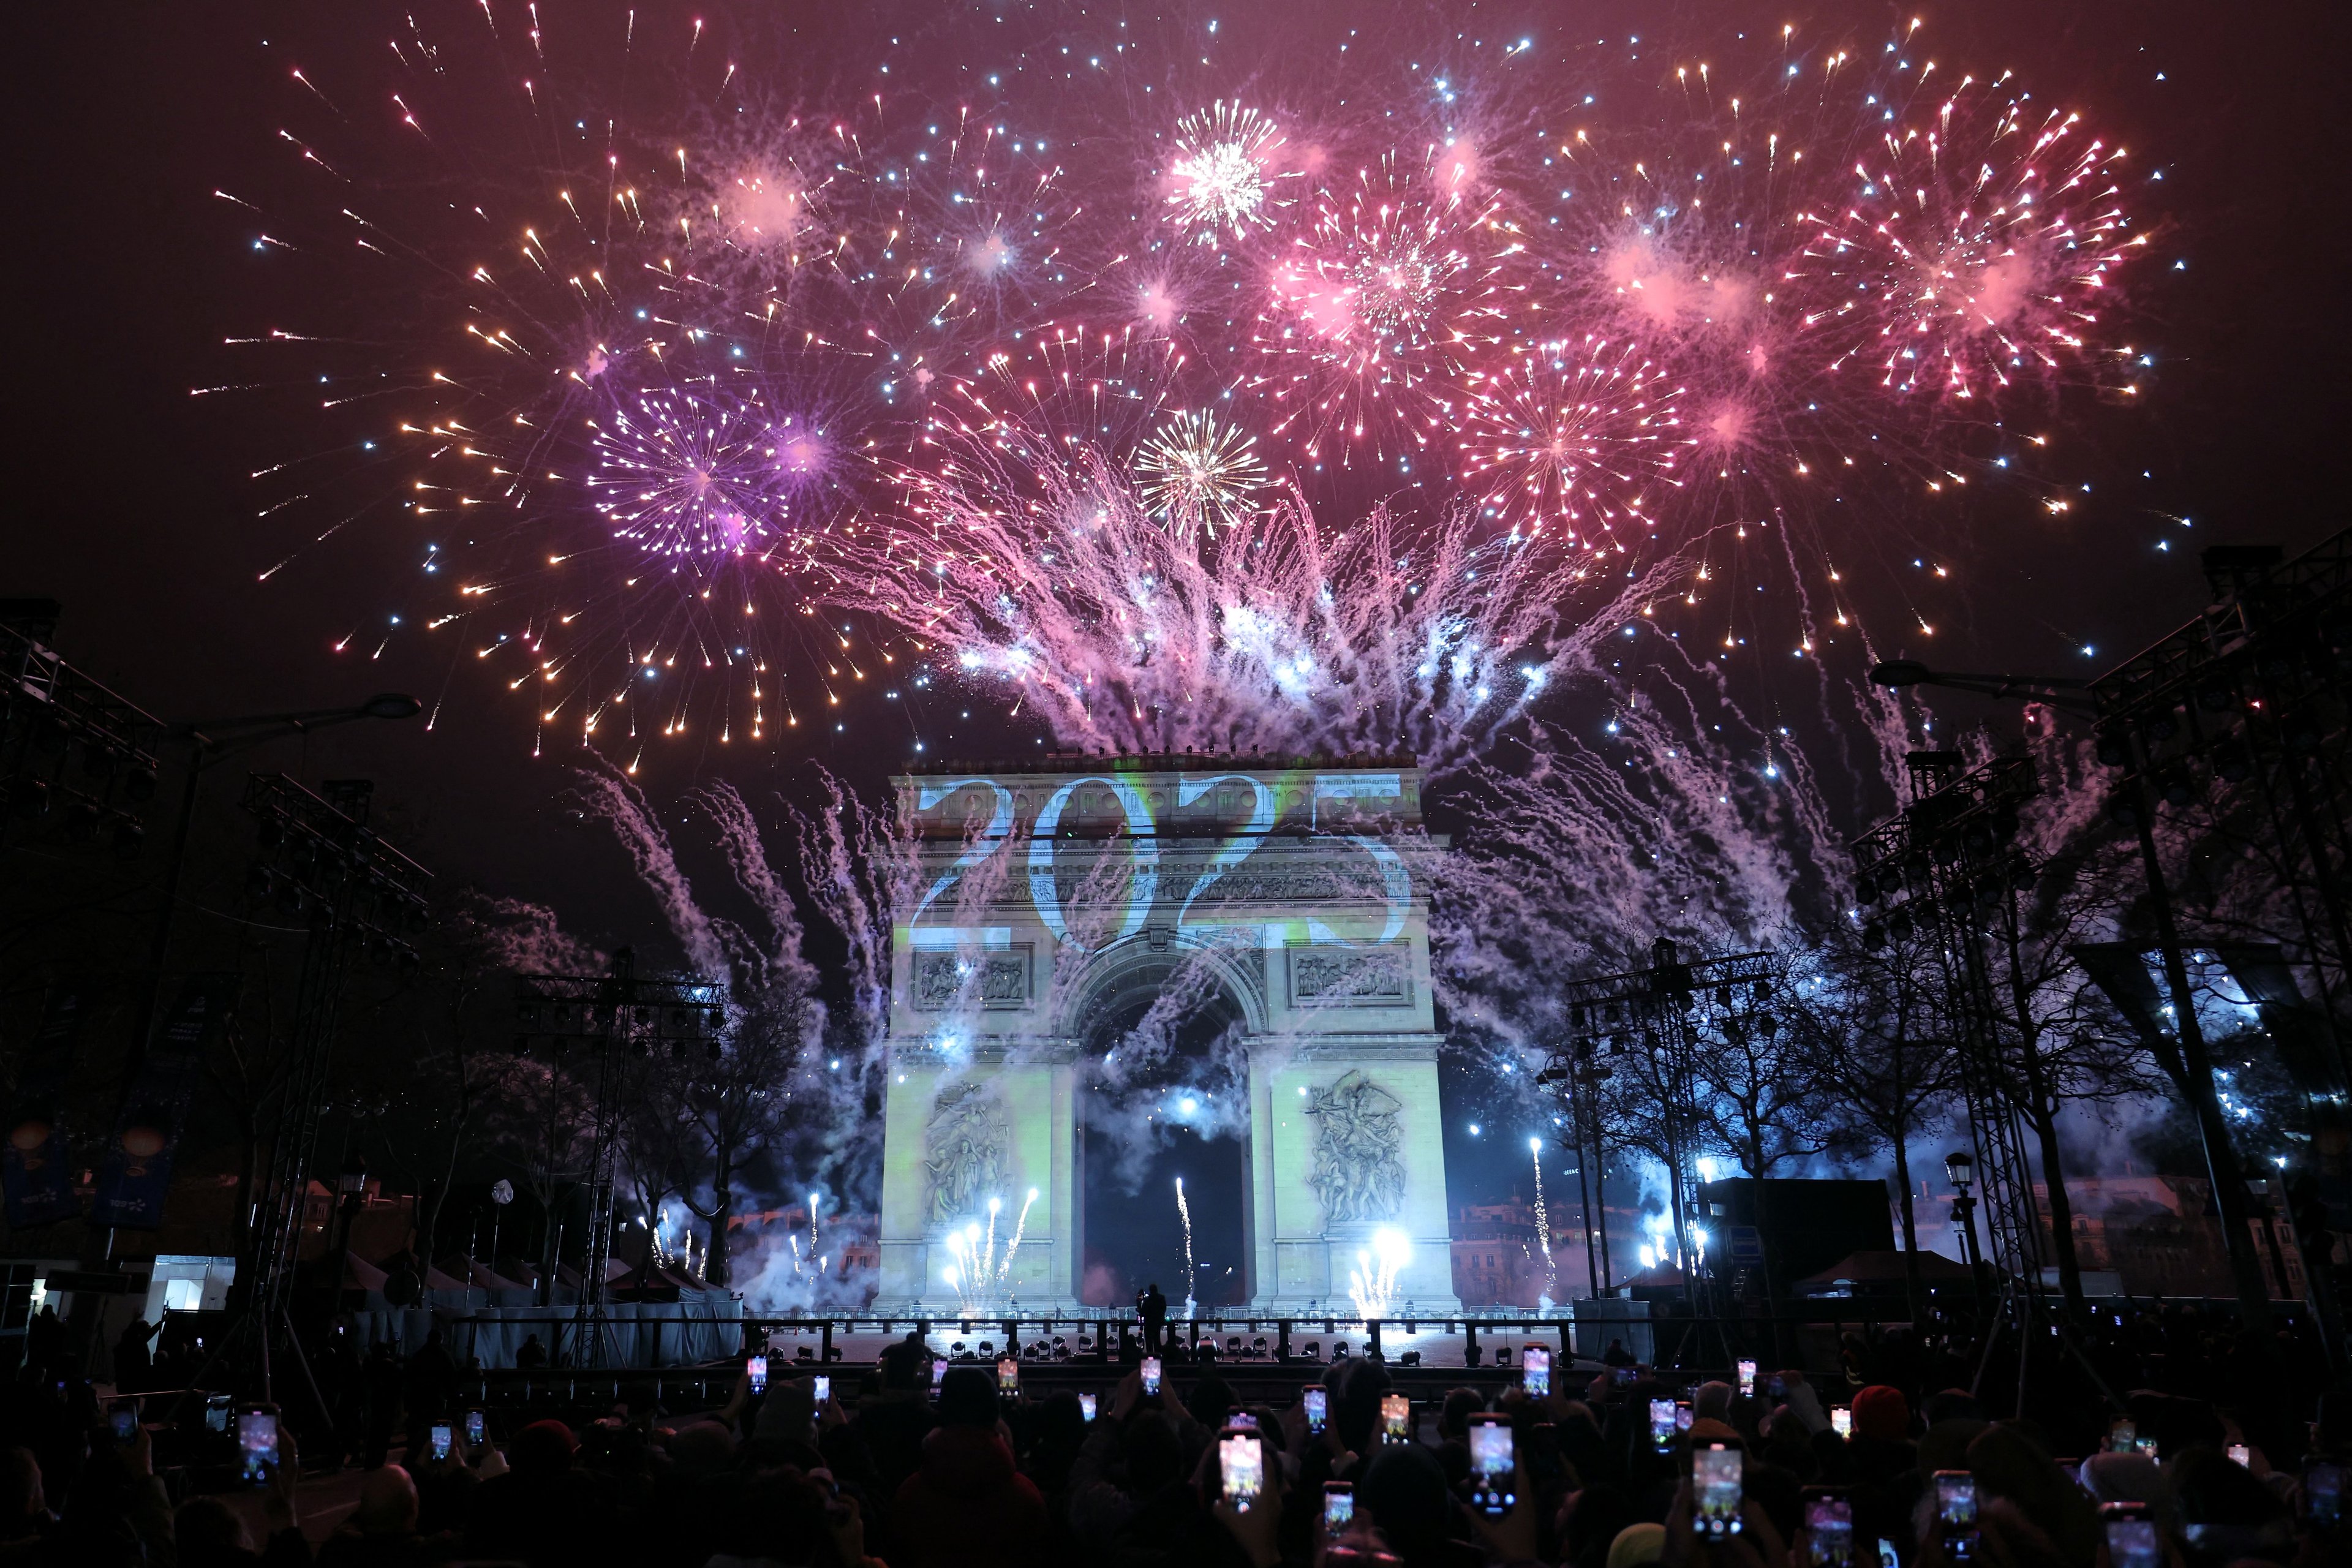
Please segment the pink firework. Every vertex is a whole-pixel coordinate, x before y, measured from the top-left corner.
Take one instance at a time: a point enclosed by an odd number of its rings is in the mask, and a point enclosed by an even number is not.
[[[2007,79],[1982,87],[1968,79],[1924,121],[1894,126],[1852,166],[1855,186],[1843,208],[1802,215],[1815,231],[1788,277],[1808,301],[1803,328],[1830,372],[1860,374],[1904,399],[1978,399],[2028,383],[2095,376],[2113,353],[2093,335],[2114,274],[2147,239],[2126,218],[2118,176],[2125,151],[2088,133],[2078,115],[1999,95]]]
[[[1526,249],[1516,229],[1499,216],[1500,200],[1456,176],[1438,148],[1415,168],[1391,155],[1319,201],[1312,226],[1276,264],[1253,345],[1261,364],[1249,384],[1267,405],[1268,436],[1298,441],[1308,461],[1327,455],[1344,465],[1361,452],[1381,458],[1419,452],[1441,437],[1464,394],[1465,366],[1495,350],[1526,287],[1507,278],[1507,260]]]
[[[1676,405],[1678,392],[1635,341],[1591,336],[1517,349],[1507,370],[1478,381],[1463,441],[1461,481],[1488,512],[1524,534],[1551,534],[1569,547],[1625,549],[1646,541],[1656,527],[1657,500],[1675,483],[1675,465],[1690,445]]]

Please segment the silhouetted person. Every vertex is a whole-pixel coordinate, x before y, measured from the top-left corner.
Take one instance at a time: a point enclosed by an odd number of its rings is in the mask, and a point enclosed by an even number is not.
[[[1163,1330],[1167,1316],[1167,1301],[1156,1281],[1150,1284],[1137,1297],[1137,1307],[1143,1323],[1146,1355],[1157,1357],[1162,1354],[1161,1345]]]
[[[533,1370],[543,1368],[547,1363],[547,1352],[535,1333],[530,1333],[518,1349],[515,1357],[515,1366],[521,1370]]]
[[[148,1342],[157,1331],[142,1319],[134,1318],[119,1337],[114,1347],[114,1380],[117,1390],[127,1393],[142,1390],[148,1386],[151,1363]]]

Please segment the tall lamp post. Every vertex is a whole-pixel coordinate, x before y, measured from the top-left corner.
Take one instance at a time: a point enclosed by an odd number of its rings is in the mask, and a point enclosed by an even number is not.
[[[1981,1303],[1984,1288],[1981,1254],[1972,1225],[1976,1201],[1970,1190],[1974,1176],[1974,1162],[1971,1153],[1956,1150],[1945,1158],[1946,1175],[1957,1194],[1952,1201],[1952,1223],[1959,1236],[1963,1260],[1969,1269],[1974,1291]]]

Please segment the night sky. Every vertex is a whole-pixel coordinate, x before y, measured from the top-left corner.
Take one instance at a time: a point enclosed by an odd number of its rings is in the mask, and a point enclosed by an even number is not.
[[[415,826],[413,850],[446,880],[551,904],[587,935],[658,944],[658,919],[617,848],[576,824],[568,804],[571,734],[534,760],[528,703],[498,679],[398,645],[377,662],[331,647],[395,555],[362,539],[311,552],[277,582],[255,581],[288,543],[286,530],[257,519],[252,471],[302,447],[231,399],[191,399],[190,389],[226,379],[222,338],[274,322],[287,262],[252,244],[262,220],[213,196],[268,160],[285,98],[286,35],[321,36],[315,5],[28,7],[12,28],[12,211],[16,243],[5,593],[53,595],[66,604],[62,651],[150,710],[170,720],[331,704],[393,688],[436,702],[436,724],[359,726],[261,755],[309,777],[366,773]],[[2336,6],[2001,3],[1925,8],[1937,54],[1974,71],[2012,67],[2095,120],[2164,180],[2134,193],[2162,260],[2137,274],[2131,335],[2156,362],[2134,410],[2090,406],[2064,430],[2049,471],[2087,489],[2058,518],[1990,493],[1944,510],[1959,606],[1927,641],[1888,649],[1955,668],[2090,675],[2158,637],[2204,602],[2195,552],[2209,542],[2307,544],[2343,523],[2347,266],[2345,12]],[[811,755],[870,786],[924,741],[931,754],[1000,753],[1032,734],[993,724],[999,709],[937,693],[928,706],[880,700],[871,681],[829,725],[806,725],[781,742],[650,749],[642,779],[657,802],[714,774],[756,792],[795,789]],[[1448,8],[1498,35],[1662,37],[1696,48],[1739,29],[1885,29],[1908,13],[1879,6],[1609,5]],[[1250,89],[1252,61],[1309,53],[1351,26],[1370,51],[1391,14],[1425,35],[1431,13],[1372,5],[1231,6],[1218,46],[1235,93]],[[859,19],[815,23],[797,40],[845,88],[867,88],[881,37],[930,25],[936,6],[858,6]],[[1492,1153],[1451,1126],[1456,1202],[1508,1189],[1520,1165],[1518,1137]],[[338,7],[354,51],[397,33],[400,5]],[[1953,721],[2014,719],[1958,698],[1937,705]],[[702,11],[644,5],[637,25],[651,31]],[[1062,25],[1039,9],[1004,6],[1038,39]]]

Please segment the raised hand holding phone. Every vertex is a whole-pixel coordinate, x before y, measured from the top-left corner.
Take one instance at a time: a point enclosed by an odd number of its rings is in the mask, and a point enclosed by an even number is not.
[[[1853,1546],[1854,1537],[1851,1501],[1844,1489],[1826,1487],[1808,1487],[1803,1493],[1806,1546],[1798,1568],[1854,1568]]]
[[[1739,1533],[1743,1527],[1741,1513],[1744,1453],[1717,1443],[1693,1451],[1694,1528],[1700,1536],[1717,1540]]]

